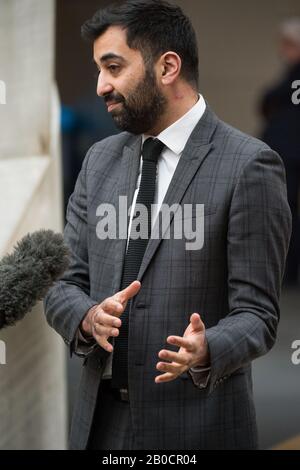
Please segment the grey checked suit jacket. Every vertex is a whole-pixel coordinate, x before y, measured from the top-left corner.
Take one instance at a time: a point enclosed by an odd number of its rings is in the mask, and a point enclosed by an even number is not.
[[[285,171],[280,157],[262,142],[244,134],[221,121],[208,106],[192,134],[182,155],[164,201],[168,204],[205,204],[205,242],[202,251],[185,251],[186,240],[150,240],[139,274],[143,286],[131,305],[128,355],[130,404],[134,429],[139,449],[192,449],[254,449],[258,444],[252,389],[251,362],[269,351],[274,346],[279,318],[279,299],[291,229],[291,217],[286,194]],[[73,194],[69,201],[65,239],[71,251],[71,267],[45,298],[45,311],[48,322],[63,338],[73,354],[76,331],[88,310],[119,290],[127,240],[99,240],[96,235],[97,207],[104,202],[118,206],[118,196],[128,196],[131,205],[139,169],[141,137],[125,132],[96,143],[87,154]],[[170,335],[182,336],[194,311],[200,313],[206,326],[211,360],[211,377],[207,388],[203,390],[195,386],[189,371],[173,382],[156,384],[158,352],[167,347],[166,338]],[[71,449],[86,449],[101,378],[109,353],[98,347],[84,361],[78,397],[73,418],[70,442]]]

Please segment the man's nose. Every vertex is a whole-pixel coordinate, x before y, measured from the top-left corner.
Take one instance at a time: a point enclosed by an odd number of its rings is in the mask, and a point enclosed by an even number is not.
[[[100,97],[102,97],[109,93],[113,92],[113,88],[111,84],[106,80],[105,79],[104,75],[103,75],[100,73],[99,73],[97,85],[97,95]]]

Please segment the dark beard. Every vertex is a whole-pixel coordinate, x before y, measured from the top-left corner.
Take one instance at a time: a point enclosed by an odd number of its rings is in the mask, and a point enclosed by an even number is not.
[[[166,107],[167,101],[158,88],[153,71],[147,70],[145,76],[145,77],[128,96],[126,99],[117,98],[116,101],[120,101],[122,104],[119,110],[112,111],[111,114],[117,127],[123,131],[127,131],[134,134],[138,135],[149,132],[152,128],[153,129],[164,112]]]

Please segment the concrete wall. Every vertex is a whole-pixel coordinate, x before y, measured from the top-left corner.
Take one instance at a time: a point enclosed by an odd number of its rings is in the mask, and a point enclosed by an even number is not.
[[[0,158],[39,154],[44,154],[49,144],[49,128],[51,93],[50,83],[53,79],[54,49],[54,33],[55,13],[53,0],[0,0],[0,80],[6,84],[6,106],[0,105],[1,138],[0,143]]]
[[[0,105],[0,211],[1,215],[0,236],[0,257],[11,250],[17,241],[25,234],[43,228],[50,228],[56,231],[62,231],[62,209],[59,132],[59,101],[53,84],[54,70],[54,2],[50,0],[0,0],[0,79],[6,83],[6,104]],[[65,348],[63,341],[46,323],[40,303],[26,318],[15,327],[0,332],[0,342],[6,346],[6,365],[0,365],[0,449],[62,449],[66,447],[67,435]]]
[[[267,85],[275,79],[280,69],[276,45],[278,26],[282,20],[289,16],[300,15],[300,0],[255,0],[251,1],[229,0],[209,0],[198,2],[194,0],[177,0],[173,3],[179,4],[191,18],[196,29],[199,41],[201,89],[200,90],[217,113],[224,120],[248,133],[256,134],[260,126],[257,110],[258,97]]]

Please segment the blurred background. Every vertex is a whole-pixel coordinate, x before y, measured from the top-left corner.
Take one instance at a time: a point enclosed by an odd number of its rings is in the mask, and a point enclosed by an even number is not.
[[[65,221],[65,210],[86,152],[93,143],[117,132],[103,102],[96,94],[96,75],[91,46],[80,39],[80,27],[97,9],[111,2],[95,0],[0,0],[0,207],[1,211],[0,256],[8,252],[23,234],[45,227],[62,232]],[[292,104],[292,82],[300,78],[300,0],[255,0],[249,1],[227,0],[176,1],[191,18],[198,35],[200,60],[200,92],[221,119],[249,134],[261,138],[281,154],[287,169],[289,200],[293,214],[293,235],[282,297],[282,315],[277,344],[271,353],[254,363],[254,388],[261,448],[300,449],[300,367],[292,364],[292,342],[300,339],[299,238],[300,126],[300,106]],[[40,305],[16,327],[0,333],[0,339],[6,343],[6,365],[0,363],[0,449],[66,449],[70,419],[80,375],[81,359],[70,360],[63,342],[47,325]]]

